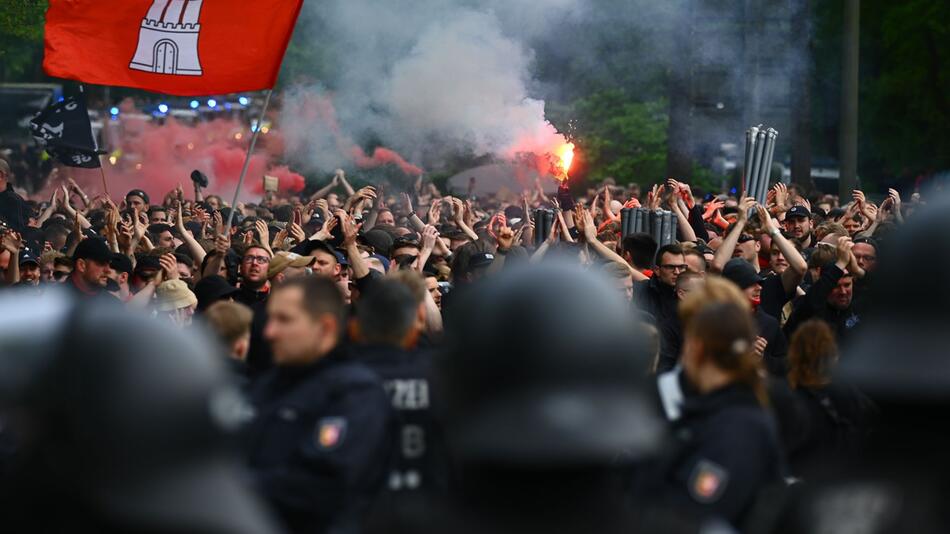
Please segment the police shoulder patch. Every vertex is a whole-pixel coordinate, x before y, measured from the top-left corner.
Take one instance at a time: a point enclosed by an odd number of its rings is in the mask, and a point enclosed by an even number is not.
[[[710,504],[716,502],[722,497],[729,480],[729,473],[725,468],[711,461],[703,459],[698,462],[694,467],[688,482],[688,487],[689,493],[694,500],[701,504]]]
[[[336,448],[343,442],[346,432],[346,419],[342,417],[327,417],[319,420],[314,433],[314,441],[317,448],[328,450]]]

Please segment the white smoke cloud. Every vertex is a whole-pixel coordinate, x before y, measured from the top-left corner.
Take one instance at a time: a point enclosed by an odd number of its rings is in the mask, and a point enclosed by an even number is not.
[[[438,166],[441,156],[455,152],[496,155],[505,159],[522,150],[548,151],[564,140],[544,118],[544,101],[532,97],[531,67],[533,58],[528,41],[558,30],[558,23],[582,13],[581,0],[495,0],[473,3],[430,0],[332,0],[305,4],[304,9],[319,20],[321,31],[299,26],[296,31],[338,66],[331,79],[320,80],[321,86],[295,87],[285,96],[281,126],[290,148],[309,168],[327,170],[352,160],[345,142],[341,148],[340,137],[359,143],[371,138],[395,149],[414,162]],[[320,121],[314,122],[312,113],[302,112],[302,107],[316,96],[332,98],[339,131]]]

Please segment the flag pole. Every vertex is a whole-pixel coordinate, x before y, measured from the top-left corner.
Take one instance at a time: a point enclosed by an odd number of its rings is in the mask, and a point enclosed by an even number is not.
[[[97,155],[100,164],[99,167],[105,194],[107,198],[111,199],[108,188],[106,178],[104,171],[104,166],[101,155]]]
[[[246,154],[245,159],[233,197],[231,204],[231,208],[224,230],[226,236],[229,233],[235,213],[239,195],[241,189],[249,166],[251,156],[253,151],[262,126],[264,116],[267,110],[273,90],[273,87],[267,91],[263,105],[255,127],[252,128],[252,136]]]

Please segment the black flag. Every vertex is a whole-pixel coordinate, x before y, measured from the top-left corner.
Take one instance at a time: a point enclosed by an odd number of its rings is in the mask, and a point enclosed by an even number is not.
[[[99,154],[104,153],[99,151],[94,138],[88,113],[82,94],[66,97],[62,100],[51,105],[37,114],[31,121],[31,131],[38,144],[63,164],[71,167],[100,168]]]

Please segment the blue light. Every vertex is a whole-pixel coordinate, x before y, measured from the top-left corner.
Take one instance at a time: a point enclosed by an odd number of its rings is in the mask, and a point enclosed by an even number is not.
[[[247,106],[249,102],[249,100],[247,97],[241,96],[238,101],[242,106]]]
[[[166,104],[163,103],[158,106],[158,109],[160,113],[165,114],[168,112],[169,108]]]
[[[214,99],[209,99],[207,102],[207,103],[210,108],[215,108],[217,104],[216,100]]]
[[[120,111],[118,107],[112,107],[110,110],[110,114],[114,116],[119,114]]]
[[[200,104],[198,100],[192,100],[190,103],[190,107],[193,109],[197,109],[198,108]]]
[[[225,102],[224,107],[227,110],[231,110],[232,108],[232,104],[229,102]]]

